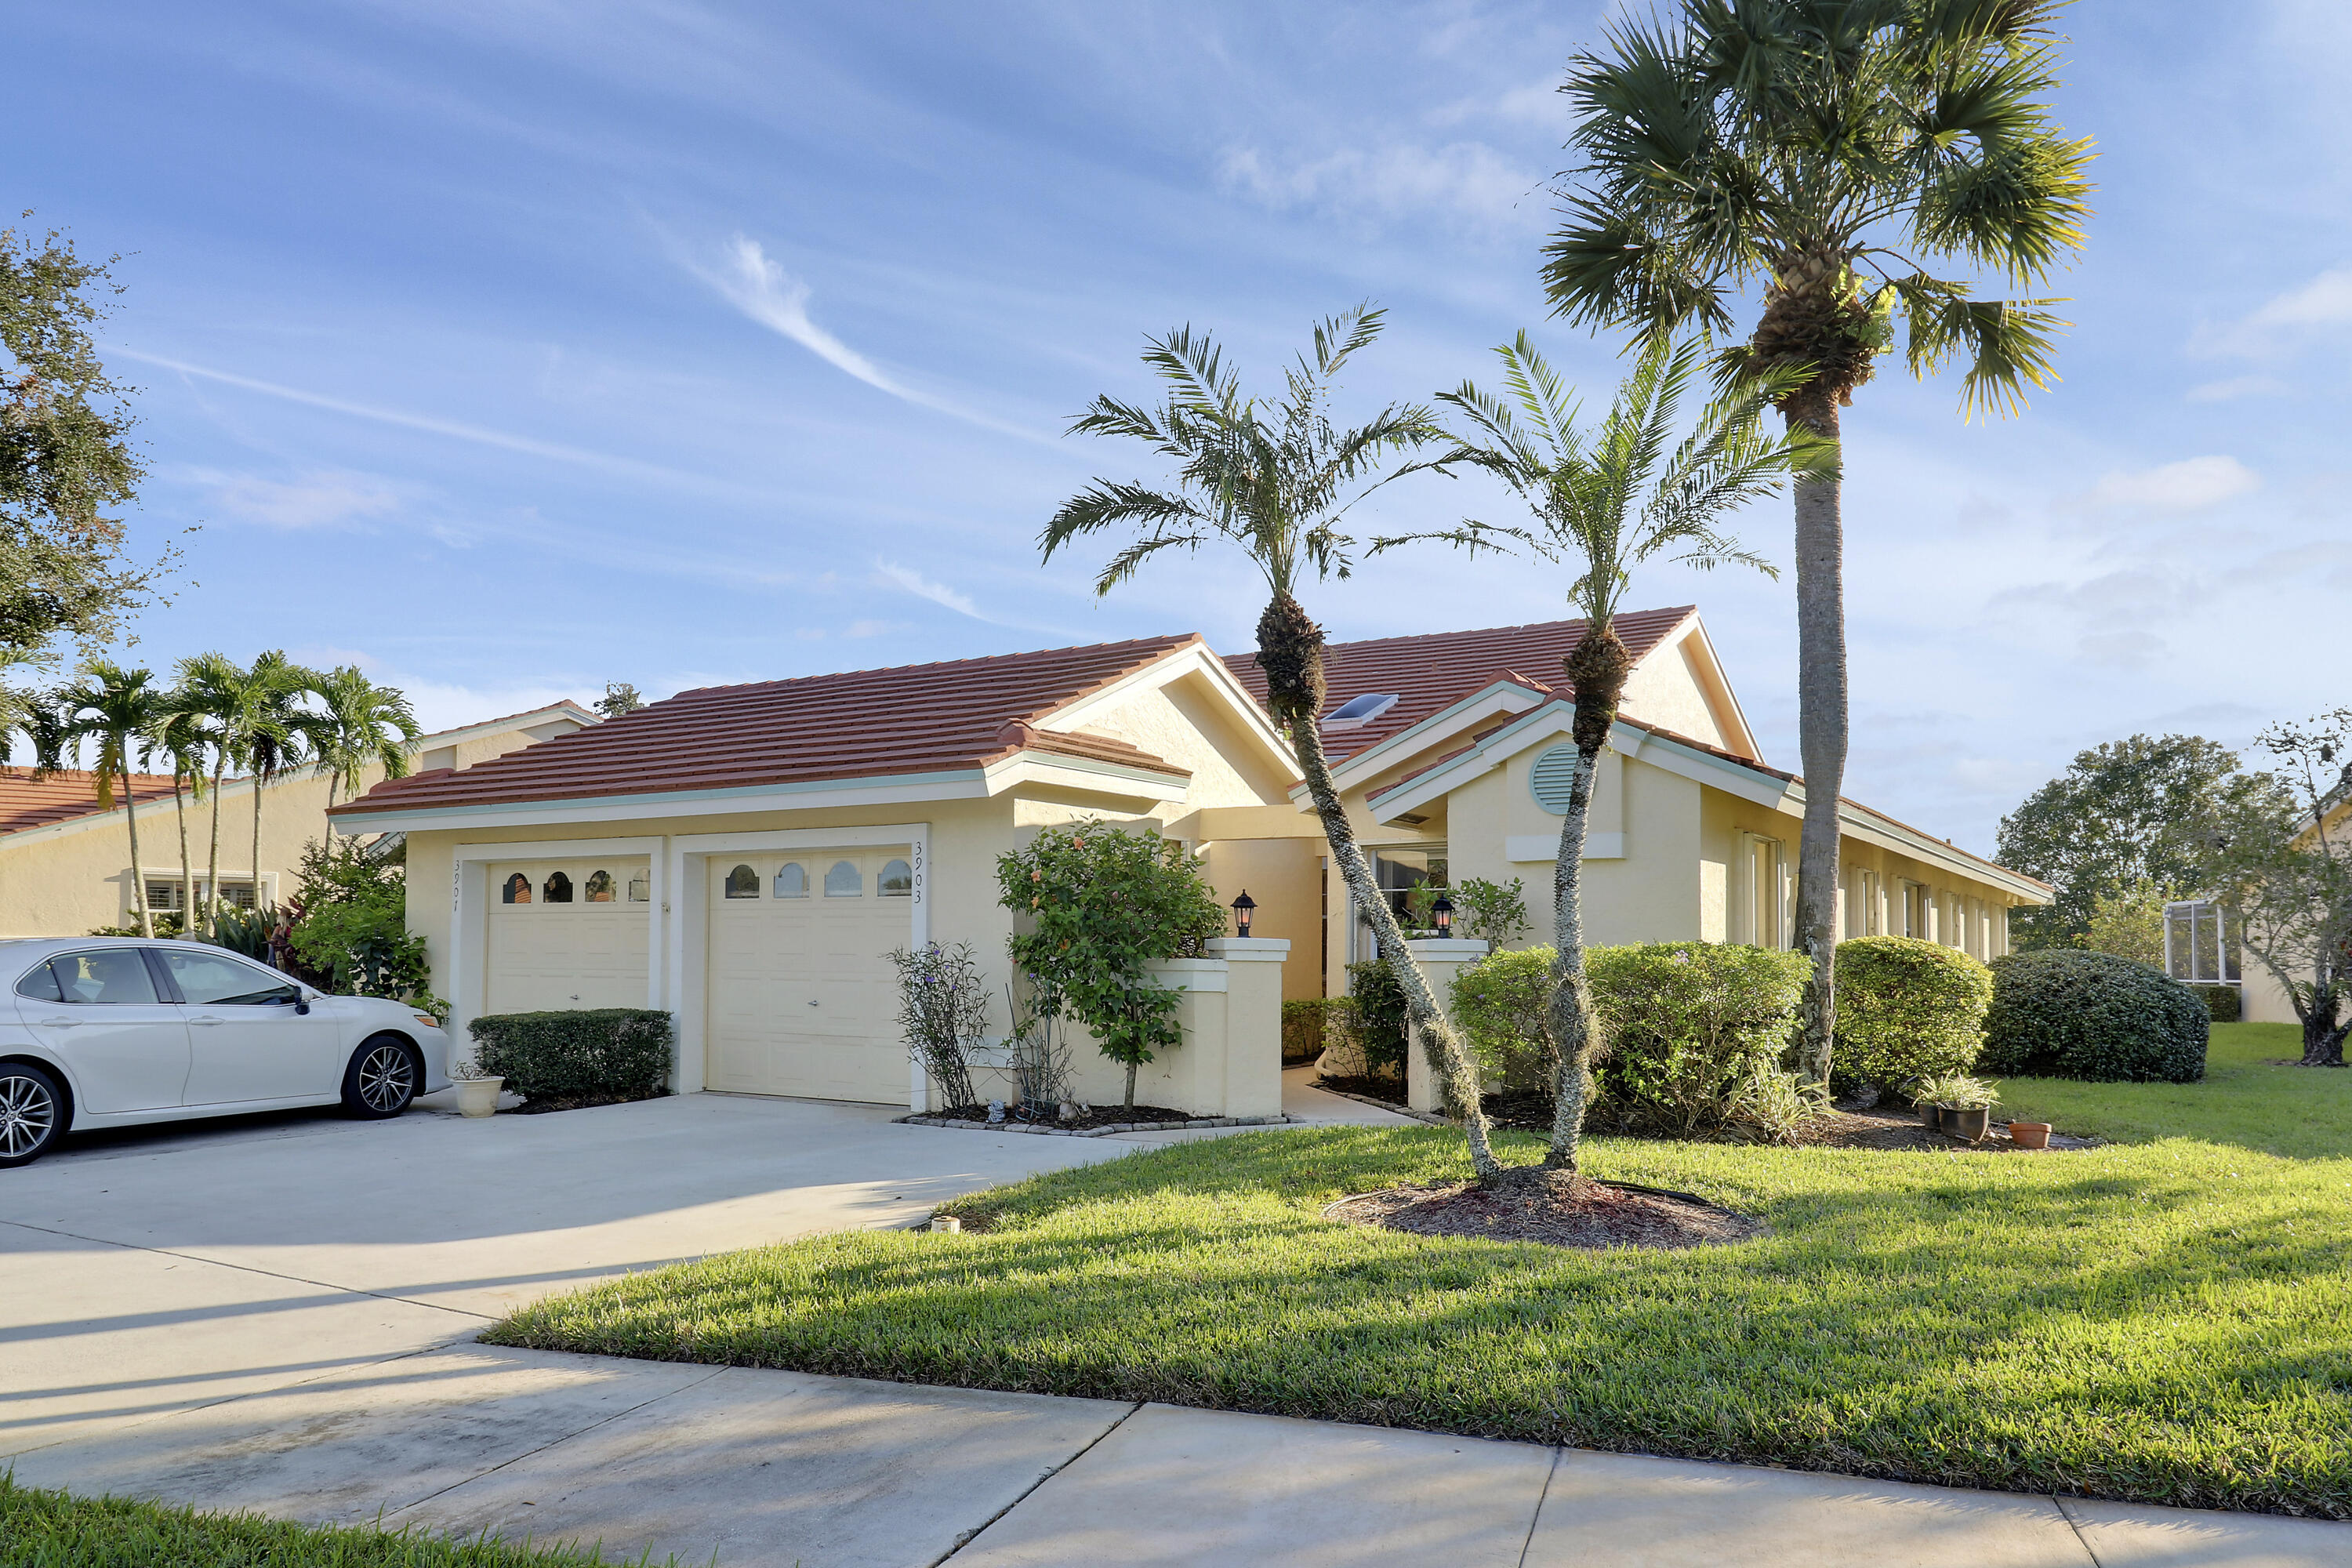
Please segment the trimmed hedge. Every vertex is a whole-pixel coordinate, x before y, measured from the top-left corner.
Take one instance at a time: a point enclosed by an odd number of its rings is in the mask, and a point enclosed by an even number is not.
[[[1552,1094],[1559,1054],[1549,1028],[1550,968],[1556,950],[1543,947],[1494,952],[1458,972],[1452,984],[1448,1012],[1482,1068],[1501,1078],[1507,1089]]]
[[[1994,992],[1979,1071],[1992,1076],[2046,1076],[2099,1081],[2195,1081],[2203,1078],[2210,1022],[2205,1001],[2147,964],[2088,950],[2052,949],[2012,954],[1992,961]]]
[[[1837,945],[1835,969],[1836,1015],[1833,1062],[1842,1072],[1893,1090],[1929,1077],[1968,1073],[1975,1065],[1984,1041],[1985,1019],[1994,994],[1991,973],[1983,963],[1957,949],[1919,939],[1885,935],[1853,939]]]
[[[1347,965],[1355,1039],[1371,1075],[1402,1073],[1406,1058],[1408,1011],[1402,989],[1385,960],[1374,959]]]
[[[504,1077],[507,1088],[529,1101],[598,1103],[651,1098],[665,1093],[672,1062],[674,1029],[668,1012],[639,1008],[605,1008],[485,1016],[470,1021],[475,1061],[483,1075]]]
[[[1811,962],[1801,953],[1744,946],[1687,942],[1589,949],[1586,963],[1607,1044],[1595,1071],[1604,1113],[1636,1130],[1678,1136],[1754,1120],[1775,1124],[1757,1129],[1778,1136],[1793,1096],[1781,1066]]]
[[[2190,984],[2187,988],[2205,1002],[2211,1023],[2236,1023],[2242,1020],[2242,994],[2240,986],[2225,984]]]
[[[1281,1005],[1281,1041],[1283,1064],[1287,1067],[1313,1061],[1328,1047],[1336,1004],[1344,1002],[1346,998],[1311,998],[1285,1001]]]

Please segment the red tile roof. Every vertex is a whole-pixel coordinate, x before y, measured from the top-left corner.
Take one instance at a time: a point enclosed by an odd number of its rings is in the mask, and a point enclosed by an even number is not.
[[[978,768],[1026,750],[1116,763],[1184,779],[1186,771],[1118,740],[1039,730],[1039,718],[1202,640],[1190,635],[685,691],[614,719],[459,770],[437,770],[380,784],[334,814],[736,788]]]
[[[1573,692],[1561,668],[1565,658],[1584,635],[1584,620],[1566,621],[1332,644],[1324,652],[1328,700],[1333,709],[1362,694],[1396,693],[1400,701],[1363,728],[1323,731],[1327,754],[1334,763],[1370,748],[1486,687],[1505,679],[1536,689]],[[1613,626],[1637,662],[1696,611],[1687,605],[1617,615]],[[1254,653],[1226,658],[1234,674],[1262,703],[1267,688]]]
[[[38,777],[29,769],[0,766],[0,836],[96,814],[100,811],[93,773],[77,770],[58,770]],[[131,775],[129,795],[140,805],[171,798],[173,781],[168,775]],[[117,779],[113,795],[119,810],[126,793],[121,781]]]

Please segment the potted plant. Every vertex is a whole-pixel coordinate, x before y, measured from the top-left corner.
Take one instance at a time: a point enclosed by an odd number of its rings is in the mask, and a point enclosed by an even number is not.
[[[1987,1134],[1991,1109],[2000,1097],[1992,1084],[1977,1079],[1956,1076],[1947,1087],[1943,1102],[1946,1109],[1943,1123],[1944,1131],[1973,1142],[1980,1142]]]
[[[484,1075],[473,1058],[467,1058],[454,1065],[452,1074],[459,1115],[468,1118],[485,1118],[494,1115],[504,1081],[503,1077]]]
[[[1943,1131],[1946,1112],[1952,1109],[1952,1099],[1965,1080],[1958,1074],[1940,1073],[1927,1076],[1913,1083],[1909,1092],[1923,1127],[1929,1131]]]
[[[2015,1146],[2021,1149],[2041,1150],[2048,1148],[2052,1131],[2051,1123],[2035,1121],[2012,1121],[2009,1125],[2010,1135]]]

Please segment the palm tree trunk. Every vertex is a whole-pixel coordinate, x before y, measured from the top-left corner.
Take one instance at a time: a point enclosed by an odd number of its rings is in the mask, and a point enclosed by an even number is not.
[[[1606,744],[1633,659],[1608,619],[1588,631],[1563,665],[1577,694],[1572,733],[1577,748],[1577,761],[1555,865],[1555,954],[1550,973],[1549,1021],[1556,1049],[1555,1119],[1544,1165],[1577,1176],[1583,1121],[1589,1108],[1590,1064],[1598,1030],[1586,964],[1581,917],[1580,869],[1588,837],[1591,798],[1599,757]]]
[[[205,897],[204,931],[207,938],[217,938],[217,915],[219,905],[219,868],[222,805],[221,784],[226,763],[225,755],[214,767],[210,816],[210,855]]]
[[[182,937],[192,936],[194,932],[194,878],[190,858],[188,828],[185,816],[185,802],[181,772],[175,768],[173,791],[182,864],[181,891]]]
[[[1842,476],[1834,474],[1798,479],[1794,495],[1799,647],[1800,751],[1806,792],[1794,924],[1794,946],[1812,961],[1800,1015],[1800,1071],[1805,1089],[1818,1097],[1828,1094],[1835,1015],[1834,967],[1839,875],[1839,808],[1848,742],[1848,680],[1843,605]],[[1839,408],[1830,395],[1813,390],[1788,405],[1787,419],[1832,441],[1839,437]]]
[[[250,886],[254,910],[257,913],[261,910],[260,886],[262,799],[265,782],[261,770],[257,766],[253,783],[253,814],[252,858],[250,864]]]
[[[1399,982],[1413,1027],[1421,1037],[1429,1062],[1444,1085],[1447,1099],[1460,1114],[1475,1172],[1482,1184],[1491,1183],[1502,1170],[1491,1146],[1479,1081],[1458,1036],[1414,961],[1393,910],[1378,888],[1376,879],[1349,822],[1320,744],[1318,714],[1295,719],[1289,727],[1303,773],[1333,856],[1358,908],[1370,916],[1380,952]]]
[[[136,825],[135,804],[131,777],[126,769],[121,774],[124,787],[124,805],[136,902],[137,922],[141,936],[152,938],[153,934],[152,914],[149,909]]]

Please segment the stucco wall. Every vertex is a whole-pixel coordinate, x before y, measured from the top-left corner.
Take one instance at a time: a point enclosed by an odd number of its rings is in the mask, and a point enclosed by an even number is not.
[[[1628,716],[1719,747],[1730,748],[1733,741],[1718,716],[1706,688],[1711,684],[1700,668],[1694,638],[1685,638],[1673,647],[1654,655],[1637,666],[1628,679],[1620,710]]]

